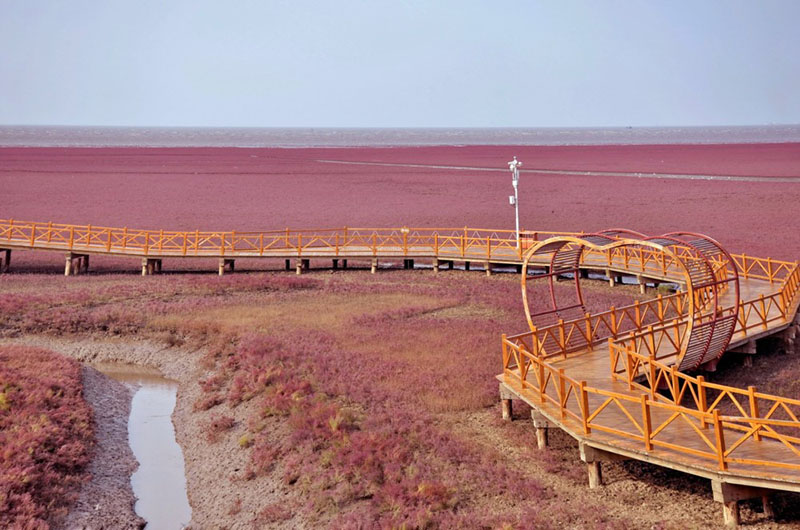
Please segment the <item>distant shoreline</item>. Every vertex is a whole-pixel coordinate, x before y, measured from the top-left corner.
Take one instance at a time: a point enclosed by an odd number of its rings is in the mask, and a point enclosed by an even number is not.
[[[800,125],[765,125],[759,126],[667,127],[545,128],[203,128],[181,127],[82,127],[60,126],[0,126],[0,147],[145,147],[150,148],[215,147],[264,148],[312,148],[478,146],[540,146],[691,145],[783,143],[800,143]]]

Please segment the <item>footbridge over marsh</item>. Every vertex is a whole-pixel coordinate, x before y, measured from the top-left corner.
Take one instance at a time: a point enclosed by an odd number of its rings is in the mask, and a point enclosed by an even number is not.
[[[595,234],[523,231],[518,240],[514,231],[461,228],[352,228],[250,232],[160,231],[0,220],[0,271],[8,271],[12,251],[45,251],[65,254],[65,275],[88,271],[90,255],[109,255],[141,259],[142,275],[160,272],[163,259],[216,258],[219,275],[232,270],[237,259],[279,259],[299,274],[310,267],[311,260],[332,260],[334,268],[353,260],[368,260],[374,274],[380,262],[402,261],[407,269],[417,260],[431,261],[434,271],[461,261],[468,270],[477,263],[489,275],[496,266],[513,266],[520,272],[523,299],[529,332],[502,337],[502,373],[497,376],[504,418],[511,419],[512,398],[530,404],[538,446],[546,446],[548,428],[560,428],[577,440],[588,471],[590,488],[602,484],[601,461],[628,459],[640,460],[710,479],[715,500],[723,503],[725,524],[735,526],[739,522],[738,500],[761,497],[769,514],[771,491],[800,491],[800,399],[765,394],[755,387],[737,388],[708,382],[702,374],[713,370],[725,352],[740,352],[749,360],[758,352],[757,343],[768,340],[791,351],[799,328],[797,310],[800,303],[800,268],[797,263],[731,254],[708,236],[680,232],[651,237],[627,230],[611,230]],[[581,283],[588,278],[605,278],[613,285],[630,279],[653,298],[593,314],[585,312]],[[548,296],[535,295],[529,284],[545,281],[549,286]],[[572,282],[574,289],[555,289],[555,282]],[[654,290],[661,283],[671,288]]]

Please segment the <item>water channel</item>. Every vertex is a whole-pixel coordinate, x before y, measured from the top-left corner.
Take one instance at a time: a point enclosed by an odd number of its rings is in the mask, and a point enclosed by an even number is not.
[[[114,363],[101,363],[91,365],[113,379],[136,388],[132,401],[128,425],[129,444],[140,466],[131,477],[132,489],[137,498],[135,512],[147,521],[146,530],[177,530],[187,525],[191,518],[191,509],[188,503],[183,454],[175,439],[175,432],[171,417],[175,406],[178,386],[176,382],[165,378],[158,370]]]

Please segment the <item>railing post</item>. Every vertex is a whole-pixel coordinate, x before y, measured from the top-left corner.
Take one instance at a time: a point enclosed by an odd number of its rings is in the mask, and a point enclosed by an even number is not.
[[[650,406],[648,400],[648,396],[642,393],[641,397],[642,419],[642,426],[644,442],[646,451],[652,451],[653,448],[651,438],[652,427]]]
[[[742,257],[742,275],[744,279],[748,278],[747,257],[743,252]]]
[[[87,230],[86,247],[91,246],[91,233],[92,229],[91,225],[89,225],[87,226]]]
[[[335,236],[335,254],[338,258],[339,254],[339,247],[340,243],[339,238],[340,237],[338,233],[336,233]]]
[[[236,246],[236,232],[232,230],[231,235],[231,246],[230,248],[231,252],[235,254]]]
[[[37,225],[33,224],[31,230],[30,242],[30,246],[33,247],[35,243],[36,226]]]
[[[771,258],[767,258],[768,274],[770,284],[774,283],[773,267],[772,260]]]
[[[127,234],[128,230],[127,227],[124,227],[123,230],[123,243],[122,247],[124,251],[127,247]]]
[[[377,236],[375,232],[373,232],[372,237],[372,251],[373,257],[377,255]]]
[[[297,253],[298,257],[302,255],[302,233],[298,231],[297,238]]]
[[[110,251],[112,243],[111,238],[111,228],[107,229],[107,251]]]
[[[185,257],[186,256],[188,247],[188,234],[185,232],[183,232],[183,238],[182,253]]]
[[[558,322],[559,336],[559,347],[560,345],[562,355],[566,358],[566,337],[564,325],[564,320],[559,318]]]
[[[403,231],[403,246],[404,256],[408,256],[408,236],[407,229]]]
[[[531,335],[533,347],[533,354],[538,357],[541,356],[539,340],[538,339],[536,326],[534,326],[530,329],[532,329],[532,335]]]
[[[588,351],[593,351],[593,333],[591,321],[591,317],[590,313],[586,312],[585,315],[585,325],[587,340]]]
[[[503,362],[503,371],[505,372],[508,368],[508,358],[509,360],[507,349],[507,336],[504,332],[501,337],[502,350]]]
[[[611,324],[611,333],[612,337],[616,339],[618,335],[618,325],[616,315],[616,311],[615,306],[612,305],[610,308]]]
[[[159,235],[159,245],[158,245],[160,253],[163,249],[163,243],[164,235],[163,229],[161,229]]]
[[[697,395],[699,403],[697,404],[699,411],[704,414],[701,417],[701,428],[705,429],[708,425],[705,414],[706,414],[708,406],[707,401],[707,397],[705,384],[705,380],[704,376],[700,375],[696,377],[698,382],[697,386],[698,390]]]
[[[149,255],[150,235],[149,231],[145,232],[145,240],[144,253],[145,255]]]
[[[545,396],[545,387],[544,364],[538,357],[536,361],[537,365],[537,370],[539,385],[539,395],[540,401],[543,405],[546,401]]]
[[[717,456],[718,460],[719,469],[723,471],[727,470],[727,463],[725,459],[725,440],[723,426],[720,417],[719,409],[714,409],[713,414],[713,419],[715,431]]]
[[[285,230],[285,246],[287,249],[290,248],[290,229],[287,227]]]
[[[657,311],[658,317],[660,322],[663,322],[665,312],[663,302],[663,295],[659,294],[657,297]]]
[[[584,433],[587,435],[591,433],[591,429],[588,422],[589,413],[588,394],[586,387],[586,381],[580,381],[580,386],[581,404]]]
[[[51,221],[49,222],[48,223],[48,229],[47,242],[50,243],[52,239],[52,221]]]
[[[487,236],[487,258],[490,259],[491,259],[491,237],[489,236]]]
[[[676,405],[680,405],[679,379],[678,378],[676,366],[674,364],[670,366],[670,382],[672,387],[671,391],[672,393],[673,401]]]
[[[438,233],[434,233],[434,254],[438,259],[439,251]]]
[[[226,236],[225,232],[222,232],[221,234],[220,253],[223,257],[225,254],[225,240]]]
[[[748,390],[750,409],[750,414],[752,418],[759,418],[759,410],[757,400],[755,395],[756,393],[756,386],[749,386]],[[761,438],[760,433],[760,426],[754,433],[754,440],[759,442]]]
[[[566,404],[565,400],[566,390],[565,374],[563,368],[559,368],[558,373],[559,382],[558,383],[558,389],[559,407],[562,421],[566,418]],[[585,419],[584,424],[585,426]]]
[[[263,232],[259,234],[259,255],[263,257],[264,249],[264,236]],[[337,249],[337,255],[338,253],[338,247]]]
[[[195,238],[194,251],[195,255],[197,255],[199,250],[199,230],[196,230],[195,233]]]
[[[640,304],[638,300],[636,300],[634,304],[635,319],[636,323],[636,327],[637,331],[641,331],[642,322],[642,318],[641,313]]]
[[[763,294],[759,294],[759,303],[761,310],[762,326],[764,330],[768,329],[767,318],[768,317],[765,303]]]

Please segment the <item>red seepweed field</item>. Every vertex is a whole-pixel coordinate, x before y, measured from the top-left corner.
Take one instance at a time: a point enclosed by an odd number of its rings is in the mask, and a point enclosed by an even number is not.
[[[515,154],[530,169],[764,177],[800,178],[800,144],[779,144],[631,146],[483,146],[449,147],[260,149],[204,148],[169,149],[147,148],[0,148],[0,217],[34,221],[171,230],[261,230],[291,228],[424,226],[439,227],[513,228],[514,218],[506,197],[512,192],[506,162]],[[700,231],[717,239],[730,251],[793,260],[800,256],[800,234],[792,225],[800,195],[799,182],[737,181],[521,173],[521,226],[527,230],[590,231],[622,226],[652,235],[674,230]],[[495,168],[497,172],[434,168],[332,163],[338,161]]]
[[[276,272],[216,276],[193,274],[138,278],[136,260],[92,257],[92,270],[103,274],[63,278],[63,255],[14,251],[12,274],[0,276],[0,337],[12,341],[38,340],[81,360],[108,357],[104,344],[152,342],[158,352],[126,361],[152,363],[180,381],[179,404],[173,417],[184,452],[194,528],[213,528],[219,525],[250,527],[579,528],[715,528],[720,518],[705,483],[641,464],[608,466],[606,488],[589,491],[571,439],[555,434],[551,449],[537,452],[528,422],[501,423],[494,377],[500,370],[499,335],[525,329],[516,276],[426,271],[314,271],[302,277]],[[71,149],[0,149],[0,218],[155,229],[246,230],[293,228],[420,226],[513,229],[513,212],[506,197],[512,192],[506,162],[515,154],[527,169],[760,177],[756,180],[717,180],[522,173],[520,189],[521,225],[527,229],[566,231],[626,227],[653,235],[679,229],[707,233],[733,252],[791,260],[800,258],[800,233],[795,229],[800,182],[783,181],[800,175],[800,144],[757,144],[716,146],[464,147],[297,149],[173,149],[139,148]],[[587,299],[591,310],[630,303],[638,296],[630,287],[607,288],[588,284]],[[777,502],[778,520],[797,526],[796,498]],[[800,369],[786,361],[775,380],[792,392]],[[745,513],[753,528],[770,527],[755,508]],[[206,266],[169,260],[164,269],[173,271]],[[766,356],[755,365],[763,374],[775,370]],[[245,266],[254,270],[276,267],[255,261]],[[496,172],[433,166],[496,168]]]

